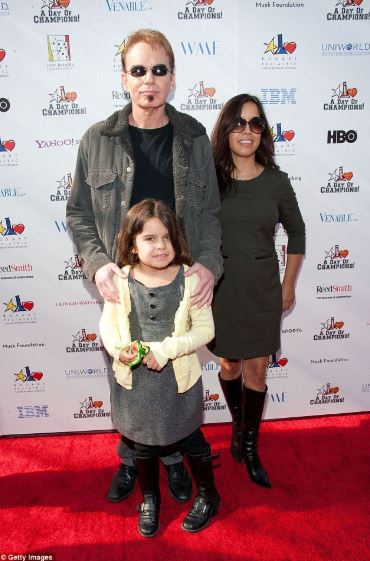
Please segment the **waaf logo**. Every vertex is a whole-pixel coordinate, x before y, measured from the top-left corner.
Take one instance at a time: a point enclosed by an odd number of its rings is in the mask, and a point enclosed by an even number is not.
[[[367,8],[361,7],[363,0],[335,0],[335,7],[333,12],[327,12],[327,20],[332,21],[339,21],[337,20],[346,21],[362,21],[370,19],[370,12],[364,10]]]
[[[86,107],[80,107],[78,103],[76,103],[77,95],[76,91],[65,91],[65,86],[59,86],[51,93],[49,93],[49,103],[47,107],[42,109],[43,116],[78,115],[86,114]]]
[[[27,247],[27,238],[25,234],[25,225],[21,223],[13,223],[10,217],[6,217],[0,220],[0,248],[6,249],[23,248]]]
[[[295,142],[293,142],[295,135],[295,131],[291,129],[285,129],[281,123],[276,123],[278,124],[272,126],[270,130],[275,146],[275,151],[276,155],[294,155],[295,151]]]
[[[334,172],[329,172],[329,177],[327,185],[321,187],[321,193],[352,193],[359,192],[359,185],[355,186],[352,180],[354,173],[351,171],[344,171],[344,166],[340,166],[333,171]]]
[[[183,20],[203,20],[222,19],[223,15],[223,11],[216,11],[216,7],[211,6],[217,0],[187,0],[186,2],[184,11],[178,13],[178,19]]]
[[[216,92],[215,87],[211,86],[205,85],[203,80],[196,83],[193,87],[188,90],[188,98],[187,103],[182,103],[180,106],[181,111],[215,110],[219,110],[223,107],[223,103],[217,103],[217,100],[215,96]]]
[[[358,89],[355,87],[348,87],[346,81],[344,81],[335,88],[332,88],[332,92],[331,99],[329,103],[324,103],[323,109],[326,110],[346,111],[347,110],[364,110],[364,103],[359,103],[357,97]]]
[[[40,15],[35,15],[33,19],[35,24],[52,23],[72,23],[80,21],[80,14],[73,15],[71,10],[66,9],[70,6],[70,0],[41,0],[41,10]]]
[[[4,307],[3,312],[3,317],[4,323],[9,325],[11,324],[32,323],[36,323],[36,318],[35,314],[33,310],[34,306],[34,302],[30,300],[24,302],[19,295],[16,295],[7,302],[3,302]]]
[[[262,69],[296,69],[296,52],[297,46],[296,42],[290,40],[288,41],[284,41],[283,34],[279,34],[273,37],[270,41],[264,43],[265,46],[262,58]]]

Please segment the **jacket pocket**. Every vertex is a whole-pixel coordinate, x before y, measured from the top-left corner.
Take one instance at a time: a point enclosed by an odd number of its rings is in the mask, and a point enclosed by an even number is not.
[[[194,170],[190,170],[188,180],[188,190],[190,203],[193,208],[199,212],[203,209],[204,204],[205,186],[205,174],[203,169],[198,169]]]
[[[109,170],[90,170],[86,179],[86,182],[91,188],[92,203],[97,213],[106,213],[112,204],[116,185],[117,174],[113,171]]]

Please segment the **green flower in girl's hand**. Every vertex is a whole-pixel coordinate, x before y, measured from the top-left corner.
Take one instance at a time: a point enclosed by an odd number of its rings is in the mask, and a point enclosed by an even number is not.
[[[150,348],[142,343],[141,341],[137,340],[136,340],[131,343],[129,347],[132,353],[133,354],[138,355],[132,361],[127,364],[131,367],[129,368],[131,368],[141,363],[141,362],[143,358],[150,350]]]

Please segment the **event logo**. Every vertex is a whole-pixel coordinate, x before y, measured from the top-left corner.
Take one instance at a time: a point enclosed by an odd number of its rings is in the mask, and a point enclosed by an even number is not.
[[[106,417],[110,417],[111,413],[104,410],[103,405],[103,401],[99,400],[93,400],[92,396],[88,396],[90,397],[84,399],[84,401],[80,402],[79,412],[73,414],[74,418],[89,418]]]
[[[324,56],[355,56],[370,55],[370,42],[361,42],[353,43],[350,42],[346,43],[321,43],[321,54]]]
[[[48,409],[48,405],[26,405],[22,406],[17,406],[18,414],[18,418],[22,419],[25,418],[39,418],[43,417],[47,418],[51,416],[50,415]]]
[[[25,232],[25,225],[21,223],[12,223],[10,217],[6,217],[0,220],[0,248],[4,249],[8,249],[23,248],[27,247],[27,238]]]
[[[60,180],[57,180],[57,188],[55,194],[50,195],[50,201],[54,202],[63,201],[67,201],[70,191],[72,187],[72,174],[70,173],[65,174]]]
[[[217,11],[215,7],[212,6],[212,4],[216,4],[217,0],[186,0],[184,11],[178,12],[178,19],[183,20],[199,20],[222,19],[223,15],[223,11]]]
[[[17,143],[14,140],[10,139],[5,140],[1,140],[0,136],[0,166],[7,167],[13,167],[18,165],[18,160],[16,152],[13,152]]]
[[[49,70],[65,70],[72,69],[74,65],[72,61],[71,56],[70,35],[48,35],[47,38],[48,63],[47,68]]]
[[[4,307],[3,312],[3,320],[6,325],[22,324],[27,323],[36,323],[36,316],[34,310],[34,302],[30,300],[23,301],[19,295],[16,295],[7,302],[3,302]]]
[[[8,66],[6,62],[4,62],[5,56],[6,58],[6,53],[5,49],[1,48],[0,49],[0,78],[7,78],[9,75],[8,70]]]
[[[72,344],[70,347],[66,347],[66,352],[68,353],[85,352],[102,351],[104,348],[100,343],[96,341],[97,337],[96,333],[86,333],[86,330],[83,328],[74,335],[72,337]]]
[[[114,44],[114,48],[115,52],[113,60],[113,71],[116,72],[122,72],[122,62],[121,58],[122,56],[122,52],[124,51],[127,39],[125,37],[120,43]]]
[[[12,264],[0,265],[0,280],[28,279],[33,278],[33,266],[29,263],[24,263],[20,264],[16,263],[10,263]]]
[[[345,284],[341,285],[335,284],[331,284],[329,285],[316,285],[316,299],[326,299],[351,298],[352,294],[352,284]]]
[[[187,103],[182,103],[180,106],[181,111],[215,110],[219,110],[223,108],[223,103],[217,103],[217,100],[215,96],[216,92],[215,87],[211,86],[205,86],[203,80],[196,83],[193,87],[188,90],[188,98]]]
[[[78,103],[74,102],[77,98],[77,93],[74,91],[65,91],[65,86],[60,86],[51,93],[49,93],[50,98],[49,103],[47,107],[42,109],[43,116],[78,115],[86,114],[86,107],[80,107]]]
[[[293,140],[295,136],[295,131],[291,129],[284,130],[282,123],[278,123],[272,126],[270,130],[275,146],[275,151],[276,155],[282,156],[287,155],[295,155],[295,143]]]
[[[280,33],[269,41],[264,43],[265,47],[262,59],[262,69],[296,69],[296,54],[297,44],[293,41],[285,41],[282,34]]]
[[[310,405],[325,405],[343,403],[345,399],[339,393],[340,389],[337,385],[333,387],[329,382],[317,389],[317,394],[315,399],[310,399]]]
[[[334,6],[334,12],[327,12],[327,20],[332,21],[344,20],[347,21],[361,21],[370,19],[370,12],[365,10],[363,7],[360,7],[364,0],[333,0]]]
[[[0,98],[0,112],[7,112],[10,108],[10,103],[8,99],[6,98]]]
[[[35,140],[38,149],[39,148],[58,148],[66,146],[74,146],[79,144],[80,143],[80,139],[68,138],[70,139],[56,140],[57,139],[51,140]]]
[[[58,277],[59,280],[79,280],[87,278],[83,272],[82,267],[82,262],[78,255],[79,254],[75,254],[66,261],[64,261],[65,265],[65,269],[63,274],[59,274]]]
[[[261,102],[264,104],[296,104],[296,100],[295,97],[297,89],[295,88],[290,88],[289,90],[286,88],[261,88]]]
[[[284,357],[280,357],[278,360],[276,353],[269,357],[267,368],[267,379],[284,379],[288,377],[288,368],[287,366],[288,362],[288,358]]]
[[[350,337],[350,333],[343,330],[344,325],[344,321],[335,321],[333,316],[324,322],[321,325],[320,333],[313,336],[314,341],[347,339]]]
[[[278,259],[279,266],[279,270],[280,274],[285,272],[286,262],[286,244],[275,244],[275,248]]]
[[[220,47],[220,41],[212,41],[193,41],[195,42],[186,41],[188,42],[180,41],[182,53],[187,56],[187,55],[196,56],[215,56],[221,54]]]
[[[18,372],[14,374],[15,378],[14,385],[14,389],[15,393],[34,392],[40,392],[45,391],[45,386],[44,381],[41,381],[44,375],[42,371],[37,371],[31,372],[30,366],[26,366]]]
[[[327,185],[321,187],[321,193],[352,193],[359,192],[359,185],[355,186],[352,180],[354,173],[351,171],[344,171],[343,166],[340,166],[333,171],[334,172],[329,172],[329,177]]]
[[[72,23],[80,21],[80,14],[73,15],[71,10],[68,10],[69,5],[71,0],[41,0],[41,10],[39,15],[34,15],[33,19],[35,24],[52,23]]]
[[[364,103],[359,103],[356,97],[359,90],[355,87],[347,88],[347,83],[348,82],[344,81],[335,88],[332,88],[332,94],[331,99],[329,103],[324,103],[323,109],[326,110],[364,110]]]
[[[205,394],[203,400],[203,411],[216,411],[225,410],[226,408],[226,404],[221,404],[220,401],[220,396],[218,393],[210,394],[210,393],[209,389],[206,389]]]
[[[105,0],[108,8],[110,12],[136,12],[152,10],[151,4],[150,4],[149,0],[128,1]]]
[[[85,379],[94,378],[106,378],[108,375],[108,368],[95,368],[97,367],[92,368],[87,368],[64,369],[66,380],[71,380],[85,378]]]
[[[340,245],[336,244],[327,251],[325,251],[325,256],[323,262],[318,264],[317,267],[318,270],[327,270],[350,269],[354,269],[354,262],[348,258],[349,253],[348,249],[340,249]]]
[[[355,214],[353,213],[335,213],[337,214],[332,213],[328,213],[320,212],[320,218],[321,222],[326,223],[344,223],[357,222],[358,220]]]

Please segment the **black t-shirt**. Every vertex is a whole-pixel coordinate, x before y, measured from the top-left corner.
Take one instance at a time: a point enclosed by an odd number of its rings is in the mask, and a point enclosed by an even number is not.
[[[134,151],[135,161],[135,173],[132,196],[130,203],[130,207],[146,198],[152,198],[163,201],[175,211],[175,203],[172,154],[173,130],[173,124],[169,123],[163,127],[154,129],[142,129],[129,125],[129,132]]]

